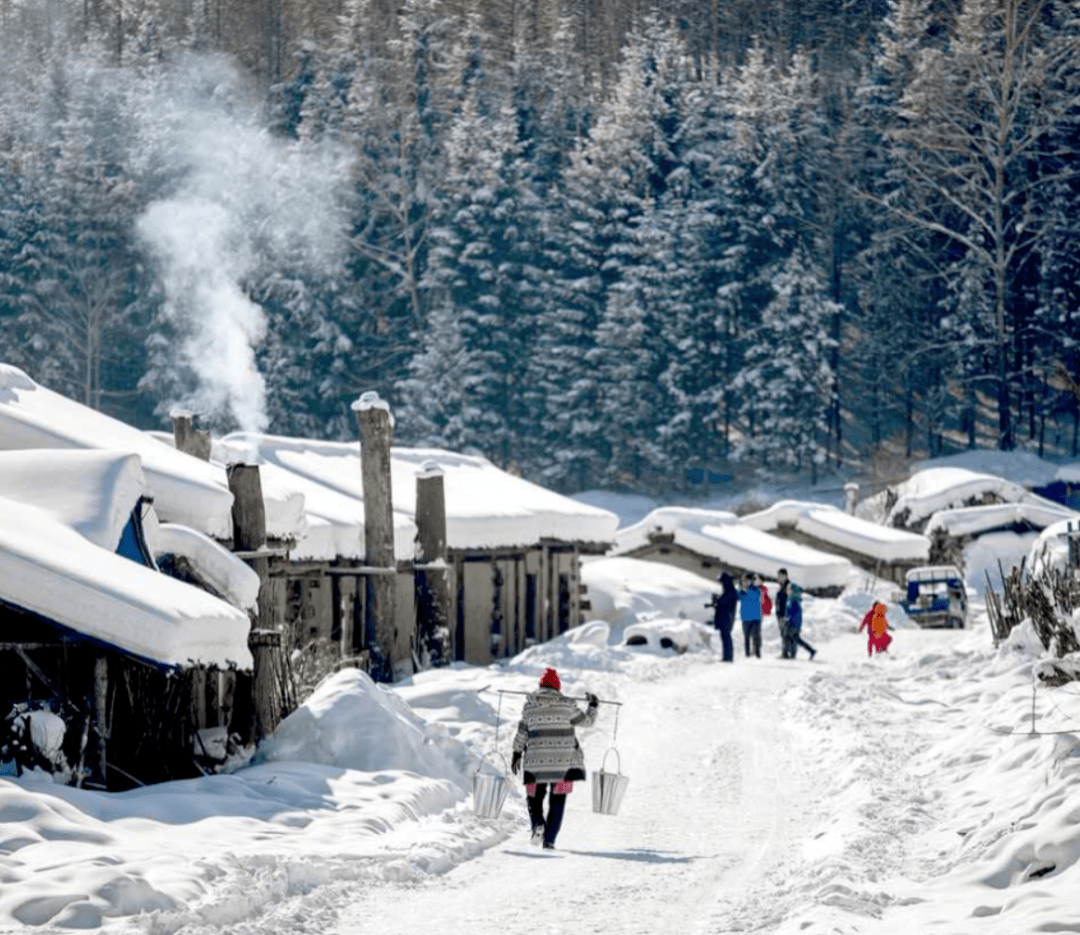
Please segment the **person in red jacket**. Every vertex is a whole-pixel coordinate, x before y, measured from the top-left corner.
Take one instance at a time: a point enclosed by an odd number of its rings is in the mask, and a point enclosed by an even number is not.
[[[876,601],[864,617],[859,630],[866,629],[868,634],[868,656],[872,656],[875,651],[879,653],[885,652],[892,641],[892,637],[888,633],[888,625],[885,615],[885,605]]]

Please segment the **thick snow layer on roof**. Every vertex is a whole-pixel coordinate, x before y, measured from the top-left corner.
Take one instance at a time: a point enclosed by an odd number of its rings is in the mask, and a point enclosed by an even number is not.
[[[617,531],[614,537],[614,545],[608,554],[621,555],[649,545],[651,535],[672,535],[676,544],[700,552],[701,529],[706,526],[738,523],[739,519],[735,514],[725,511],[676,507],[663,507],[654,510],[638,523]],[[706,551],[701,554],[711,554]],[[703,546],[708,547],[707,541]]]
[[[299,540],[306,532],[306,520],[304,496],[292,476],[282,471],[260,470],[260,479],[265,509],[266,534],[270,539]],[[224,468],[230,462],[246,463],[245,459],[251,457],[253,465],[258,463],[258,453],[245,448],[230,448],[217,451],[225,458],[215,458],[210,464],[216,470],[222,470],[221,479],[227,488],[228,483]],[[175,440],[171,433],[150,430],[147,434],[175,450]],[[231,526],[229,534],[226,538],[231,538]]]
[[[1052,482],[1058,471],[1057,466],[1028,451],[1004,451],[997,449],[974,449],[953,455],[917,462],[911,466],[911,473],[942,467],[962,468],[979,473],[1000,477],[1019,485],[1030,488],[1043,486]]]
[[[213,442],[213,458],[223,461],[253,459],[260,462],[261,475],[280,488],[290,487],[302,496],[305,514],[305,530],[289,553],[294,560],[327,560],[335,558],[363,559],[365,555],[364,534],[365,517],[360,476],[359,445],[335,455],[317,454],[308,455],[300,445],[292,445],[296,440],[243,433],[235,433]],[[416,527],[411,517],[395,508],[393,515],[395,559],[409,561],[415,554]]]
[[[710,541],[710,551],[706,553],[729,565],[757,573],[769,579],[774,578],[780,566],[786,568],[791,580],[804,588],[812,590],[847,586],[853,565],[846,559],[826,553],[742,524],[730,524],[721,526],[704,526],[701,534]]]
[[[115,551],[124,528],[140,497],[147,493],[146,481],[138,455],[110,451],[32,449],[21,451],[0,451],[0,492],[4,497],[41,508],[57,520],[71,527],[91,542],[109,551]]]
[[[1073,484],[1080,483],[1080,463],[1062,465],[1056,472],[1054,479],[1060,481]]]
[[[251,668],[252,660],[246,643],[250,620],[245,612],[207,593],[138,564],[98,546],[41,508],[0,497],[0,599],[38,614],[86,636],[117,647],[129,653],[167,666],[195,662]]]
[[[549,538],[569,542],[610,542],[619,521],[614,514],[567,498],[500,470],[485,458],[460,455],[437,449],[391,449],[391,484],[395,517],[395,551],[399,558],[411,558],[414,550],[416,478],[433,466],[443,471],[449,547],[459,549],[528,546]],[[224,446],[245,446],[259,450],[262,460],[362,504],[363,497],[359,443],[326,442],[236,432],[217,443]],[[334,522],[344,517],[328,510],[323,518]],[[344,519],[364,521],[350,512]]]
[[[884,526],[850,515],[836,508],[819,506],[805,512],[798,520],[797,528],[808,535],[851,551],[884,562],[911,561],[926,561],[929,556],[930,542],[926,536]]]
[[[220,469],[168,447],[140,430],[40,386],[17,368],[0,363],[0,450],[21,450],[38,448],[65,449],[106,449],[138,454],[158,513],[162,519],[191,527],[220,538],[230,538],[232,533],[231,516],[232,497]]]
[[[611,555],[625,554],[648,544],[650,533],[672,534],[676,544],[704,556],[708,556],[733,567],[756,572],[772,580],[780,567],[786,567],[792,580],[811,590],[846,585],[852,566],[848,560],[795,543],[741,522],[734,514],[723,511],[668,507],[653,511],[640,523],[619,532]],[[778,516],[796,515],[787,506],[767,517],[757,516],[761,523],[771,522]]]
[[[1009,503],[942,510],[935,513],[928,522],[926,528],[927,536],[940,528],[953,537],[976,535],[986,531],[1024,524],[1041,529],[1063,520],[1072,519],[1080,522],[1080,514],[1063,507],[1032,503]]]
[[[260,583],[258,574],[244,562],[209,537],[195,530],[173,524],[162,523],[155,527],[150,546],[156,559],[167,554],[185,557],[201,579],[229,602],[243,608],[252,609],[256,607]]]
[[[1020,485],[997,476],[978,473],[962,468],[943,467],[925,470],[917,473],[895,488],[898,498],[885,520],[888,525],[903,523],[909,526],[918,523],[940,510],[961,506],[971,498],[992,494],[1006,503],[1031,503],[1050,504],[1050,502],[1027,491]]]

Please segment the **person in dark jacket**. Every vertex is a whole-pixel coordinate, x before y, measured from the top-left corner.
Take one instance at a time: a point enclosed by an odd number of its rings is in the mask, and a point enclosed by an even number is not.
[[[787,646],[788,658],[795,659],[800,646],[809,651],[811,660],[816,654],[816,649],[804,641],[801,636],[802,618],[802,589],[797,585],[791,586],[787,609]]]
[[[781,640],[782,654],[781,658],[793,658],[793,654],[789,653],[789,642],[786,623],[788,600],[791,585],[786,568],[780,568],[777,573],[778,589],[774,603],[774,608]]]
[[[599,702],[595,694],[587,693],[588,709],[583,713],[574,702],[561,694],[559,677],[554,669],[547,668],[541,678],[539,689],[528,696],[513,744],[511,769],[515,776],[522,767],[532,828],[533,845],[543,843],[544,849],[553,849],[563,819],[566,795],[572,791],[574,780],[585,780],[584,757],[575,735],[575,726],[589,726],[594,723]],[[545,796],[550,789],[550,800],[546,819],[543,810]]]
[[[724,662],[733,662],[733,650],[732,631],[738,596],[732,576],[727,572],[723,572],[718,579],[722,588],[721,595],[714,595],[710,606],[714,607],[714,626],[719,632],[721,636]]]
[[[757,574],[751,574],[748,579],[744,577],[743,581],[746,586],[738,590],[740,612],[744,637],[745,653],[747,657],[753,655],[761,659],[761,625],[762,611],[761,600],[762,596],[759,580]]]

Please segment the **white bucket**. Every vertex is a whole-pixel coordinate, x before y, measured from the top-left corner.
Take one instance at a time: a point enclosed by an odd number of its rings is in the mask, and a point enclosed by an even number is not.
[[[617,751],[614,747],[605,752],[600,771],[593,771],[592,781],[592,808],[594,813],[610,815],[617,815],[629,783],[629,777],[621,775],[621,759]],[[604,767],[609,752],[615,752],[617,759],[617,771],[613,773],[605,772]]]
[[[472,780],[473,806],[474,813],[480,818],[498,818],[508,794],[508,787],[504,773],[481,773],[485,761],[483,757]]]

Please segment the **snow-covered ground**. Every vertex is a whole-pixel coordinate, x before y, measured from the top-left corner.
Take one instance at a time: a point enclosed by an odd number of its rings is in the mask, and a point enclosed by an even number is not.
[[[746,660],[738,638],[735,664],[719,663],[716,646],[694,642],[686,653],[619,645],[626,625],[670,626],[708,619],[704,603],[714,583],[643,562],[636,576],[621,558],[586,565],[591,600],[618,620],[592,623],[499,665],[428,671],[386,690],[356,672],[339,672],[284,724],[256,763],[237,772],[110,795],[51,784],[43,777],[0,778],[0,932],[281,933],[520,935],[527,933],[953,933],[1001,935],[1080,928],[1080,686],[1038,690],[1032,736],[1033,635],[1026,629],[994,651],[980,604],[967,631],[920,631],[889,607],[895,640],[886,656],[867,658],[857,624],[875,596],[887,596],[893,586],[857,575],[841,598],[806,600],[804,635],[819,651],[815,660],[781,661],[775,624],[766,621],[764,659]],[[618,817],[592,813],[588,784],[576,785],[554,854],[530,848],[521,787],[515,783],[499,820],[474,817],[467,789],[480,756],[501,770],[523,698],[495,689],[530,690],[548,665],[558,668],[568,695],[593,691],[624,706],[602,708],[597,724],[578,733],[591,771],[614,742],[630,785]]]

